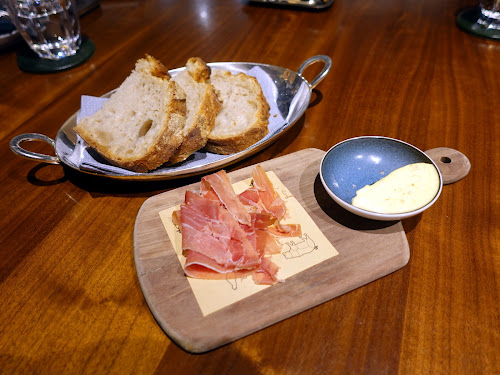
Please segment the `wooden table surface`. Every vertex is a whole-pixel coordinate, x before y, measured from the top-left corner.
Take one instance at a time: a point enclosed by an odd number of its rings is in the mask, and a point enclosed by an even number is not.
[[[55,74],[37,75],[20,71],[16,63],[16,48],[0,52],[0,121],[0,202],[0,367],[3,373],[71,373],[294,374],[500,374],[500,260],[499,213],[500,43],[468,35],[455,26],[455,14],[475,1],[457,0],[444,1],[424,0],[337,1],[325,11],[310,11],[248,4],[243,0],[147,1],[100,0],[100,7],[81,18],[82,31],[96,43],[95,56],[79,67]],[[472,166],[468,177],[444,188],[440,199],[422,215],[402,221],[411,252],[407,266],[385,277],[206,354],[190,354],[173,343],[154,320],[142,294],[134,264],[133,231],[137,211],[148,197],[197,181],[198,177],[156,182],[129,182],[98,178],[56,165],[44,164],[18,157],[9,148],[9,140],[20,133],[37,132],[53,138],[64,121],[79,109],[81,95],[101,95],[117,87],[131,71],[137,58],[152,54],[170,68],[181,67],[190,56],[199,56],[208,61],[246,61],[270,64],[296,70],[305,59],[320,54],[331,56],[333,63],[328,76],[315,88],[309,108],[289,132],[265,150],[227,168],[228,172],[307,148],[327,149],[344,139],[362,135],[381,135],[401,139],[425,150],[443,146],[459,150],[469,158]],[[34,142],[29,149],[51,154],[50,147]],[[314,76],[316,64],[306,72]]]

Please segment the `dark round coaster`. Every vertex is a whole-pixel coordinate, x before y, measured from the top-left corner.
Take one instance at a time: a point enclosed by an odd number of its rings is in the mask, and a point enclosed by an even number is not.
[[[471,7],[473,8],[468,8],[458,13],[456,20],[457,26],[468,33],[486,38],[497,40],[500,40],[500,30],[497,29],[487,28],[479,23],[477,22],[481,15],[480,7]]]
[[[95,51],[95,44],[87,37],[82,34],[82,42],[79,49],[75,55],[58,60],[42,59],[26,45],[21,48],[18,54],[17,61],[21,70],[32,73],[51,73],[66,70],[80,65],[92,57]]]

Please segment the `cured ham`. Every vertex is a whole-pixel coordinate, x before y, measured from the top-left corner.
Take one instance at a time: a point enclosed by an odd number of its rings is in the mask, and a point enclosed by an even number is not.
[[[267,212],[273,213],[277,217],[278,222],[284,218],[286,211],[285,205],[283,201],[273,187],[272,183],[263,169],[259,164],[253,171],[252,174],[254,182],[254,185],[257,190],[259,197],[260,201]]]
[[[269,256],[281,253],[281,245],[277,238],[285,236],[301,236],[300,225],[292,224],[285,225],[279,222],[285,217],[286,207],[262,167],[258,166],[252,171],[253,185],[241,194],[236,194],[225,171],[220,171],[202,178],[200,193],[187,191],[180,210],[174,212],[172,219],[182,233],[182,249],[186,259],[184,271],[187,277],[206,279],[229,279],[250,276],[256,284],[270,285],[280,281],[277,275],[279,269]]]
[[[220,203],[188,191],[186,193],[185,204],[181,204],[181,226],[183,251],[188,250],[194,250],[212,259],[225,267],[237,267],[242,270],[254,267],[260,263],[260,255],[248,238],[245,232],[233,217]]]
[[[252,275],[255,271],[254,269],[246,269],[236,270],[235,268],[225,267],[219,264],[212,259],[201,254],[195,251],[188,250],[186,256],[185,274],[190,277],[196,278],[218,280],[231,279],[244,277]]]
[[[215,193],[221,202],[234,217],[239,222],[243,224],[250,225],[251,218],[248,211],[237,197],[226,173],[222,170],[216,173],[206,176],[202,178],[202,186],[201,191],[202,195],[209,195],[213,192]]]
[[[277,240],[268,230],[258,229],[255,231],[256,235],[256,245],[259,252],[268,255],[279,254],[281,251],[281,245]]]
[[[284,224],[280,223],[280,224],[273,227],[269,227],[268,229],[270,233],[276,236],[283,237],[298,237],[302,235],[302,233],[301,228],[299,224]]]
[[[277,277],[278,268],[276,264],[272,262],[269,258],[263,258],[260,269],[252,274],[253,281],[257,284],[267,285],[271,285],[279,281],[280,281]]]

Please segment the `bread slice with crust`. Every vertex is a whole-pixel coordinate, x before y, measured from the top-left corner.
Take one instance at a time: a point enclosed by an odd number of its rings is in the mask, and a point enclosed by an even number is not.
[[[137,172],[146,172],[157,168],[170,159],[183,140],[182,133],[186,120],[186,95],[180,86],[172,80],[165,66],[153,57],[147,55],[136,62],[135,68],[98,112],[82,119],[75,128],[76,132],[94,149],[113,164]]]
[[[206,145],[208,137],[214,128],[216,116],[221,106],[213,86],[209,83],[211,70],[201,58],[193,57],[186,62],[186,69],[172,79],[179,84],[186,94],[186,101],[187,111],[186,122],[183,132],[183,140],[180,146],[169,160],[167,164],[173,164],[183,161],[196,151],[202,148]]]
[[[222,103],[221,108],[215,119],[215,126],[208,138],[205,150],[219,154],[231,154],[244,150],[258,141],[268,134],[268,128],[270,112],[270,107],[256,78],[240,73],[233,75],[228,71],[216,69],[212,69],[210,81],[218,93],[219,99]]]

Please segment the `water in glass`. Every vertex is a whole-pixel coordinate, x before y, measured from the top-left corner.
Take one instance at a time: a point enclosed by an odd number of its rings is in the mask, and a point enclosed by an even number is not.
[[[9,12],[15,23],[19,31],[28,44],[40,57],[53,60],[58,60],[76,53],[81,43],[79,22],[75,0],[8,0]]]

